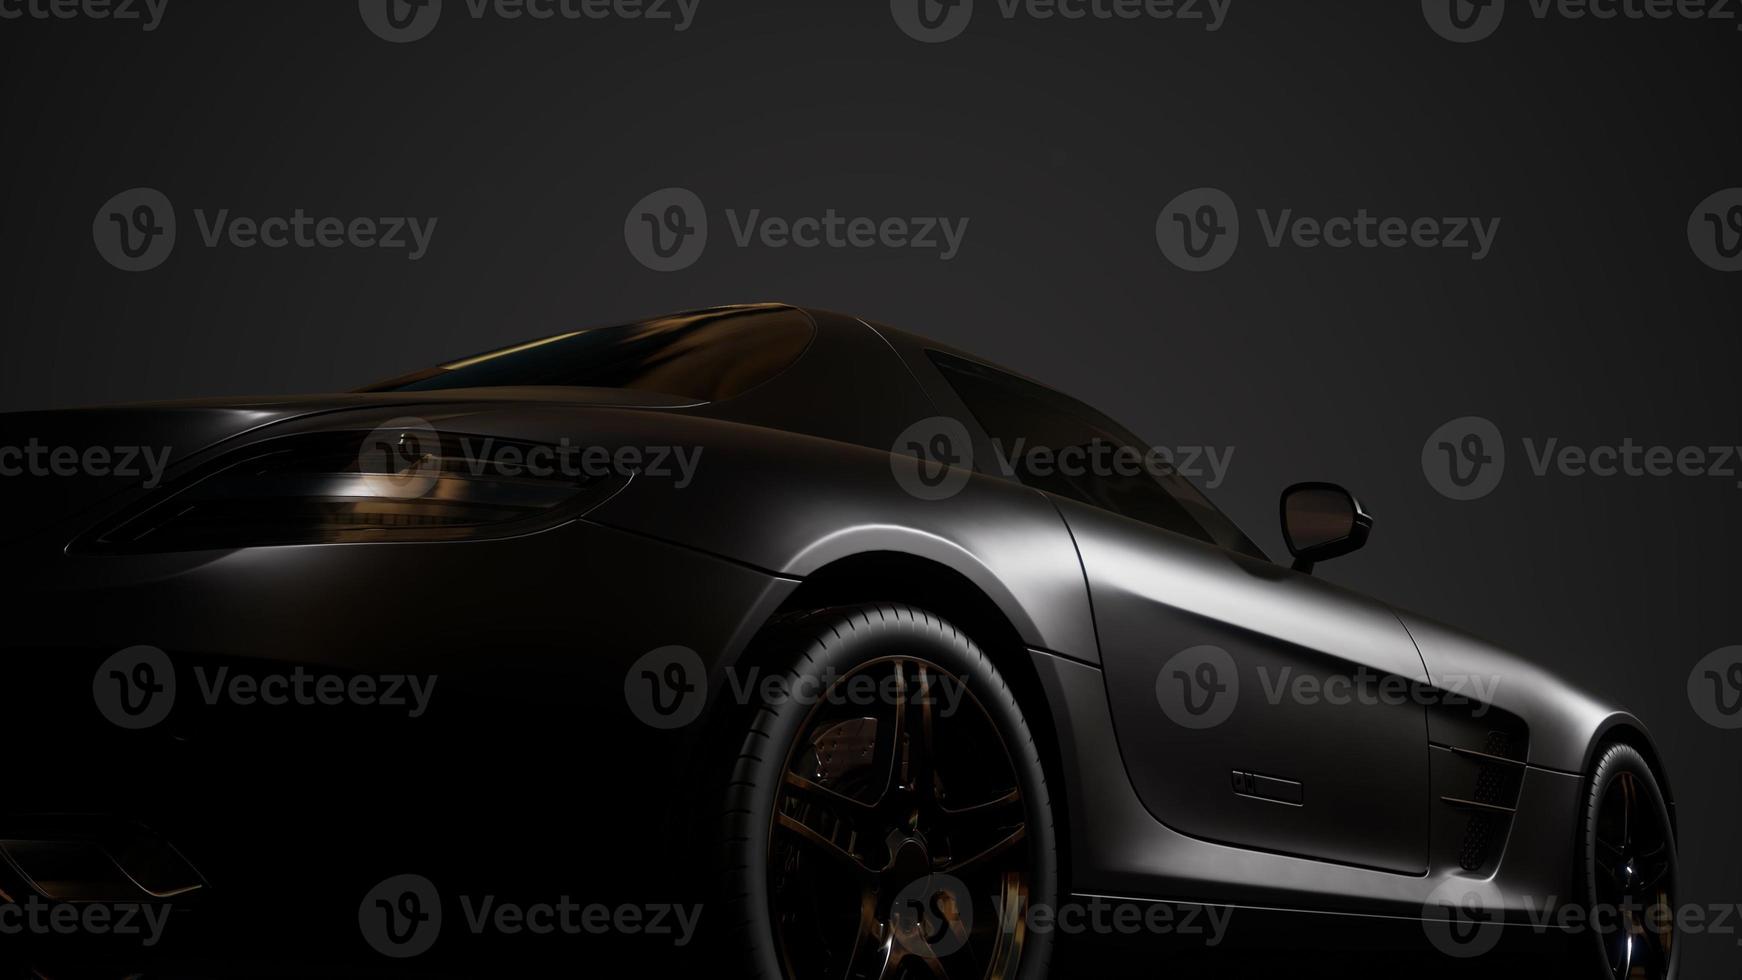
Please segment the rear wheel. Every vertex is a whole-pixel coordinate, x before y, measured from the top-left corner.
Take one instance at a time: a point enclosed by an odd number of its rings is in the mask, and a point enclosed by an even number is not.
[[[1665,980],[1674,976],[1680,952],[1674,927],[1678,912],[1674,903],[1678,871],[1675,841],[1666,803],[1656,779],[1643,757],[1633,747],[1619,743],[1606,749],[1594,769],[1583,827],[1583,851],[1588,899],[1601,963],[1613,980]]]
[[[801,619],[783,647],[786,671],[778,683],[762,685],[727,791],[723,850],[725,890],[738,945],[756,978],[1012,980],[1044,976],[1050,936],[1028,929],[1030,907],[1056,901],[1056,853],[1047,785],[1033,738],[1011,690],[976,645],[946,622],[910,606],[882,605],[828,610]]]

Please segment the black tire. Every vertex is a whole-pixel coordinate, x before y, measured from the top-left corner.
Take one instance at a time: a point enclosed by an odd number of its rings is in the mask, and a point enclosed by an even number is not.
[[[1646,759],[1629,744],[1613,744],[1604,749],[1594,767],[1581,820],[1580,849],[1583,895],[1589,915],[1591,939],[1587,947],[1601,973],[1616,980],[1670,980],[1676,976],[1682,945],[1674,929],[1678,867],[1673,827],[1662,790]],[[1640,971],[1624,970],[1616,945],[1633,929],[1648,930],[1637,934],[1632,955],[1650,958]],[[1628,806],[1631,819],[1624,835],[1630,839],[1621,843],[1617,807]],[[1666,908],[1669,916],[1652,919],[1648,913],[1653,907]],[[1642,910],[1628,914],[1618,907],[1636,901]],[[1667,931],[1651,927],[1667,920]]]
[[[813,980],[817,959],[789,967],[796,928],[782,929],[778,921],[791,921],[793,895],[806,895],[798,873],[841,874],[862,894],[890,890],[917,865],[921,890],[952,876],[934,868],[959,860],[964,878],[984,872],[989,861],[1026,862],[1026,908],[1056,905],[1058,884],[1055,832],[1049,791],[1038,750],[1015,695],[981,650],[965,635],[936,616],[906,605],[881,604],[820,610],[785,624],[761,658],[770,674],[781,675],[784,691],[851,691],[842,679],[886,671],[893,687],[910,692],[871,707],[834,705],[816,697],[773,697],[759,686],[724,795],[719,866],[724,937],[748,976],[761,980]],[[825,777],[796,789],[789,772],[812,769],[822,760],[853,759],[869,789],[851,790],[900,808],[918,792],[920,766],[937,799],[938,827],[955,827],[960,815],[999,805],[1012,820],[1019,811],[1023,824],[994,860],[989,847],[970,860],[959,859],[970,848],[948,838],[966,835],[939,829],[931,840],[917,808],[908,828],[896,828],[879,846],[874,833],[847,834],[830,821],[830,806],[866,827],[882,817],[863,816],[841,797],[818,795]],[[976,731],[982,723],[965,707],[947,725],[940,709],[948,682],[937,670],[960,682],[955,704],[976,706],[1003,744],[1020,798],[954,809],[945,785],[967,766],[944,766],[946,757],[966,751],[995,771],[995,753],[977,751],[990,743],[952,737],[950,730]],[[872,918],[870,897],[849,912],[826,900],[819,885],[815,913],[800,912],[807,920],[837,913],[855,918],[853,933],[833,942],[845,949],[841,972],[851,976],[882,976],[887,962],[859,951],[871,948],[857,924]],[[1014,978],[1044,978],[1051,950],[1051,933],[1025,929],[1017,932]],[[922,956],[979,958],[972,946],[983,938],[964,938],[954,953],[946,954],[948,920],[939,912],[939,929]],[[889,936],[910,935],[925,919],[893,912],[878,926]],[[970,912],[979,914],[978,926],[1021,918],[999,908],[973,909],[973,896],[964,889]],[[839,720],[818,731],[812,726],[841,712],[886,712],[887,721]],[[828,842],[807,838],[794,824],[827,826]],[[986,960],[1011,965],[1010,936]],[[962,924],[960,904],[949,904],[958,934],[980,936]],[[903,963],[889,971],[922,974],[927,963]],[[932,753],[938,764],[912,762],[904,751]],[[914,699],[920,677],[939,698]],[[863,876],[886,856],[881,876]],[[991,869],[1006,884],[1018,872]],[[896,724],[895,717],[911,718],[924,711],[923,721]],[[829,746],[857,745],[818,753],[825,738]],[[843,730],[859,741],[832,741]],[[926,732],[923,747],[914,738],[919,730]],[[1007,825],[989,832],[992,837],[1010,830]],[[966,782],[983,777],[962,772]]]

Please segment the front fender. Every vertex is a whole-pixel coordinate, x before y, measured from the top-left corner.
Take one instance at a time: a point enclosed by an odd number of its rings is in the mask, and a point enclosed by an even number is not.
[[[1582,776],[1590,772],[1596,750],[1612,735],[1623,733],[1654,761],[1661,761],[1644,724],[1624,709],[1599,698],[1529,660],[1445,625],[1405,611],[1396,611],[1420,650],[1432,684],[1442,689],[1467,688],[1472,680],[1490,684],[1488,701],[1492,706],[1517,717],[1529,729],[1528,763],[1538,767]],[[1660,769],[1659,779],[1667,788],[1667,778]]]

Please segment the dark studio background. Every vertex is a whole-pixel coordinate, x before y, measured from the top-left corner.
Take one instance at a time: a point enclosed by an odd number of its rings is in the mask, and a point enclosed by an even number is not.
[[[1742,639],[1732,555],[1742,533],[1737,479],[1533,476],[1519,440],[1706,447],[1742,442],[1736,385],[1742,277],[1710,270],[1688,248],[1688,215],[1708,194],[1742,184],[1742,39],[1735,22],[1539,20],[1518,0],[1493,38],[1454,45],[1431,31],[1416,0],[1235,0],[1220,31],[1171,21],[1005,21],[987,0],[959,39],[922,45],[900,32],[886,2],[703,0],[688,31],[638,21],[475,20],[454,0],[430,37],[391,45],[368,31],[353,0],[171,2],[158,29],[84,20],[0,20],[4,150],[0,153],[1,411],[197,396],[337,390],[540,334],[701,306],[772,299],[847,311],[963,347],[1089,400],[1157,444],[1236,447],[1231,472],[1213,498],[1276,556],[1275,494],[1295,479],[1334,479],[1357,490],[1377,517],[1372,545],[1322,574],[1521,650],[1635,710],[1660,740],[1680,804],[1685,902],[1742,902],[1742,735],[1702,723],[1686,695],[1694,662]],[[201,247],[192,209],[266,217],[302,208],[314,216],[439,215],[430,253]],[[1494,252],[1264,248],[1256,208],[1326,217],[1366,208],[1377,215],[1501,217]],[[970,218],[962,252],[734,247],[724,211]],[[1207,184],[1240,204],[1243,244],[1226,267],[1194,276],[1169,264],[1155,244],[1156,215],[1175,194]],[[92,246],[92,217],[110,196],[140,185],[162,190],[177,206],[180,240],[166,264],[142,274],[112,269]],[[671,185],[692,189],[709,205],[710,245],[699,263],[673,274],[648,271],[624,247],[624,216],[643,195]],[[1490,418],[1507,437],[1507,476],[1479,501],[1447,500],[1423,477],[1422,445],[1441,424],[1467,414]],[[1735,936],[1693,936],[1684,976],[1734,976],[1742,959]]]

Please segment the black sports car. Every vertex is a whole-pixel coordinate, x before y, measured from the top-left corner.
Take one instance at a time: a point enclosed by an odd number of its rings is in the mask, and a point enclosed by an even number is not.
[[[1297,484],[1280,501],[1290,561],[1276,562],[1133,434],[1087,405],[955,350],[848,316],[776,304],[712,309],[548,338],[427,369],[350,394],[156,404],[0,416],[9,515],[0,542],[14,576],[1,691],[17,741],[0,818],[0,891],[13,909],[65,909],[82,927],[26,929],[12,948],[35,963],[160,953],[256,965],[330,956],[435,972],[460,959],[535,956],[585,963],[610,944],[648,955],[704,949],[714,971],[766,978],[1039,977],[1069,911],[1108,901],[1341,912],[1418,919],[1447,950],[1478,949],[1502,921],[1525,922],[1548,906],[1613,911],[1588,953],[1617,977],[1671,977],[1678,952],[1668,908],[1676,883],[1674,808],[1662,760],[1640,720],[1489,644],[1313,577],[1312,565],[1360,547],[1372,523],[1350,494],[1331,484]],[[113,928],[128,908],[155,932]]]

